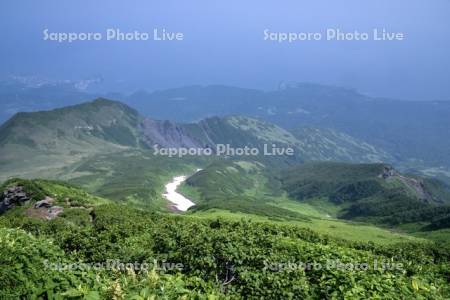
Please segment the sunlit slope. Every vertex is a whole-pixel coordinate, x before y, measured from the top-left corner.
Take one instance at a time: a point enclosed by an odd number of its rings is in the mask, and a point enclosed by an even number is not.
[[[170,121],[161,121],[145,118],[133,109],[119,102],[103,99],[98,99],[94,101],[50,111],[23,113],[17,114],[0,127],[0,181],[16,176],[29,177],[59,178],[65,169],[97,154],[106,154],[132,150],[153,150],[154,146],[177,148],[210,148],[217,150],[218,145],[225,145],[231,148],[257,148],[262,157],[267,147],[270,154],[273,147],[293,150],[293,155],[276,154],[263,159],[272,159],[277,163],[296,163],[307,160],[379,161],[390,158],[384,152],[366,143],[333,131],[332,138],[329,130],[315,129],[310,133],[301,135],[296,132],[292,133],[285,129],[262,120],[240,116],[226,117],[211,117],[195,123],[181,124]]]

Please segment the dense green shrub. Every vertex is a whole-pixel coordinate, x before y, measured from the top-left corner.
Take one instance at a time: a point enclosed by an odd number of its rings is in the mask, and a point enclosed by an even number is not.
[[[404,244],[396,246],[382,246],[371,243],[351,242],[331,238],[297,226],[244,220],[202,219],[145,212],[118,205],[111,204],[95,207],[91,224],[73,221],[77,214],[67,215],[48,222],[32,221],[26,217],[18,218],[12,214],[3,215],[0,225],[7,227],[20,227],[32,232],[37,238],[20,231],[12,230],[20,237],[5,251],[5,245],[11,244],[11,239],[4,236],[12,229],[4,229],[0,231],[2,237],[1,276],[7,284],[2,287],[2,295],[23,295],[30,296],[37,291],[43,293],[48,290],[55,294],[66,295],[72,294],[80,298],[87,296],[108,299],[147,299],[152,295],[159,299],[218,299],[222,298],[241,299],[367,299],[371,298],[408,299],[444,299],[450,296],[448,277],[450,250],[431,244]],[[86,263],[96,263],[111,260],[142,263],[155,261],[182,265],[181,269],[156,270],[143,273],[129,270],[114,272],[107,271],[91,272],[84,274],[43,272],[41,263],[44,258],[55,260],[82,261]],[[327,265],[330,261],[355,264],[369,263],[368,270],[351,270],[339,268],[321,269],[307,267],[299,263]],[[390,264],[402,264],[402,268],[397,270],[373,269],[374,260]],[[297,265],[292,269],[285,266]],[[18,260],[26,263],[12,263]]]

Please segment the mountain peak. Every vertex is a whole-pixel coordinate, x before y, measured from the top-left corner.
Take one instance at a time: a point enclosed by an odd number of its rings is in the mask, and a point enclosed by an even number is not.
[[[99,97],[89,102],[85,102],[87,103],[98,104],[113,105],[117,105],[117,104],[121,105],[125,105],[124,103],[114,100],[106,99],[108,98]]]
[[[25,146],[39,149],[44,151],[65,152],[77,151],[82,152],[88,148],[96,148],[118,146],[137,146],[137,127],[141,118],[137,111],[120,102],[102,98],[98,98],[92,101],[57,109],[46,111],[19,113],[14,116],[0,128],[0,144],[7,144]]]

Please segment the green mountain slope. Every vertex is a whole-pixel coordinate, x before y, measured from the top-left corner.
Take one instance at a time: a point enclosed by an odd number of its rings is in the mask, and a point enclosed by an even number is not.
[[[305,160],[326,161],[361,162],[393,162],[397,160],[394,157],[379,147],[376,147],[342,132],[327,128],[301,127],[291,131],[298,141],[298,146]]]
[[[26,113],[19,113],[0,127],[0,169],[2,174],[0,180],[4,180],[10,177],[19,175],[29,177],[55,177],[59,170],[64,167],[77,162],[88,156],[98,153],[111,153],[138,146],[139,142],[138,124],[140,120],[138,113],[125,105],[109,100],[99,99],[92,102],[50,111]]]
[[[112,202],[104,198],[92,195],[77,187],[61,181],[40,180],[11,179],[4,183],[0,188],[0,216],[5,216],[12,227],[16,224],[27,220],[29,226],[33,227],[33,223],[47,222],[50,220],[57,220],[57,222],[63,222],[71,226],[82,225],[91,222],[94,217],[92,213],[94,207]]]
[[[271,197],[275,198],[285,191],[293,198],[329,197],[331,202],[337,205],[346,204],[344,218],[379,218],[379,212],[372,212],[367,207],[378,207],[371,202],[381,203],[393,197],[398,200],[389,202],[390,207],[395,203],[405,203],[409,205],[438,205],[445,200],[446,195],[440,185],[429,181],[423,181],[397,174],[386,179],[377,177],[382,173],[382,165],[352,167],[345,173],[347,166],[330,164],[316,165],[305,164],[281,178],[285,189],[280,189],[280,181],[272,176],[287,166],[310,160],[375,161],[392,159],[388,154],[366,143],[330,129],[302,128],[290,132],[280,127],[258,119],[236,116],[220,118],[215,117],[189,124],[179,124],[168,121],[156,121],[142,117],[136,111],[121,103],[103,99],[87,103],[46,112],[19,113],[0,128],[0,179],[4,180],[12,176],[51,178],[61,178],[86,187],[92,192],[118,200],[134,202],[145,207],[166,208],[160,196],[165,181],[178,172],[189,173],[197,167],[218,161],[190,180],[191,185],[204,188],[202,199],[208,200],[203,206],[236,206],[243,212],[258,211],[263,214],[271,210],[263,204]],[[155,155],[151,147],[156,144],[162,147],[215,147],[220,144],[228,144],[231,148],[256,147],[263,153],[264,145],[275,145],[282,148],[289,147],[294,149],[295,157],[240,157],[230,165],[217,157],[186,157],[178,159]],[[243,164],[258,166],[259,170],[247,171]],[[243,195],[250,201],[239,201]],[[218,183],[224,183],[223,187],[216,188]],[[365,174],[370,169],[374,169],[373,173]],[[398,199],[404,196],[413,200]],[[356,168],[360,168],[365,172],[359,173]],[[350,205],[355,198],[359,201]],[[434,209],[427,206],[427,212]],[[280,211],[276,215],[286,213]]]
[[[98,154],[88,158],[62,171],[61,178],[75,185],[82,186],[90,192],[123,203],[129,203],[141,208],[163,211],[168,211],[168,203],[162,196],[164,189],[164,185],[172,180],[172,177],[182,174],[191,174],[200,166],[204,166],[210,163],[209,158],[193,157],[186,157],[182,159],[175,157],[154,156],[152,151],[138,150],[137,149],[107,154]]]
[[[185,124],[177,124],[173,122],[146,120],[144,124],[144,135],[148,144],[157,144],[163,147],[210,147],[215,149],[218,144],[228,144],[232,147],[237,148],[247,146],[259,149],[260,153],[264,153],[265,146],[268,151],[274,145],[281,148],[293,148],[296,159],[306,161],[315,160],[324,161],[328,160],[335,161],[362,162],[391,162],[395,160],[391,155],[365,142],[334,130],[308,127],[289,131],[271,123],[258,119],[240,116],[208,118],[197,123]]]
[[[127,101],[145,114],[154,118],[169,118],[175,121],[190,122],[210,116],[242,115],[262,118],[267,121],[286,128],[311,127],[330,128],[365,141],[392,154],[412,168],[420,169],[444,167],[448,172],[450,157],[449,127],[450,101],[402,101],[378,98],[364,95],[352,89],[308,83],[284,83],[275,91],[263,92],[263,91],[222,86],[192,86],[148,93],[143,92],[132,95]]]
[[[221,118],[217,117],[213,117],[202,120],[196,123],[186,124],[178,124],[167,121],[159,121],[147,120],[144,125],[144,134],[149,145],[158,144],[164,147],[199,147],[203,148],[210,147],[215,151],[218,144],[227,145],[233,148],[241,148],[246,146],[258,148],[262,152],[264,148],[264,144],[276,144],[280,146],[289,146],[293,147],[297,141],[289,132],[275,125],[263,121],[245,117],[234,116]]]
[[[299,220],[308,221],[309,217],[302,213],[289,210],[272,205],[275,198],[281,196],[277,186],[278,182],[273,180],[270,176],[270,167],[257,160],[226,160],[210,164],[203,170],[188,178],[182,192],[188,195],[195,201],[196,205],[190,210],[193,212],[203,212],[212,209],[226,210],[226,211],[256,215],[281,220]]]
[[[302,201],[317,198],[324,198],[340,208],[340,218],[370,221],[383,224],[390,224],[394,225],[406,223],[421,222],[430,222],[448,215],[450,211],[450,193],[448,187],[441,183],[430,179],[403,175],[389,166],[381,164],[364,164],[326,163],[308,163],[285,172],[281,179],[283,187],[291,197]]]
[[[347,298],[356,299],[380,298],[399,299],[446,299],[450,293],[447,281],[449,250],[434,243],[407,243],[385,246],[372,243],[354,243],[319,234],[299,226],[246,220],[202,219],[186,216],[173,216],[136,210],[124,205],[109,204],[92,207],[92,218],[86,222],[74,216],[70,221],[63,215],[51,220],[38,220],[26,215],[19,219],[20,208],[0,217],[0,245],[2,252],[0,259],[2,285],[0,298],[51,298],[55,295],[78,299],[143,299],[147,298],[192,299],[286,299],[298,297],[305,299]]]
[[[74,168],[86,158],[99,154],[106,154],[139,149],[140,150],[150,149],[154,146],[177,148],[214,148],[218,145],[228,145],[232,148],[257,148],[263,155],[265,147],[270,150],[273,145],[282,149],[293,148],[295,156],[265,157],[265,159],[273,159],[280,163],[296,163],[300,161],[316,159],[366,161],[390,159],[388,155],[361,141],[353,139],[348,136],[334,132],[332,138],[330,131],[315,129],[312,134],[295,135],[280,127],[261,120],[244,117],[214,117],[190,124],[179,124],[168,121],[161,121],[145,118],[136,111],[121,103],[104,99],[98,99],[91,102],[45,112],[19,113],[0,127],[0,181],[16,176],[31,177],[57,178],[66,172],[67,168]]]
[[[49,111],[26,113],[18,113],[0,128],[0,146],[15,145],[22,147],[26,147],[40,151],[59,152],[68,152],[85,151],[106,145],[138,146],[136,129],[140,120],[138,113],[127,106],[118,102],[102,99],[98,99],[92,102]]]
[[[312,218],[329,219],[336,218],[358,222],[367,222],[382,226],[396,227],[410,224],[408,231],[416,233],[420,230],[433,230],[447,228],[450,214],[450,188],[437,180],[402,174],[386,164],[358,164],[323,162],[306,163],[293,168],[269,165],[262,161],[227,160],[219,163],[210,164],[203,170],[188,179],[182,191],[199,205],[192,208],[194,213],[217,209],[235,213],[252,214],[277,219],[306,220]]]

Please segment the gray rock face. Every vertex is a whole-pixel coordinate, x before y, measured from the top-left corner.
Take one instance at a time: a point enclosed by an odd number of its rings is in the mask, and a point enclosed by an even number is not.
[[[23,186],[16,186],[6,189],[0,196],[0,214],[4,213],[4,212],[17,206],[21,206],[32,199],[24,192]],[[37,201],[33,206],[27,210],[29,216],[50,220],[55,219],[58,215],[64,211],[64,208],[59,206],[54,206],[55,201],[53,198],[46,196],[43,200]]]
[[[378,176],[382,178],[385,179],[398,175],[397,174],[397,172],[390,166],[385,166],[382,173]]]
[[[146,144],[151,147],[156,144],[163,148],[167,148],[171,147],[178,148],[196,148],[203,147],[203,143],[199,140],[194,137],[182,126],[178,124],[168,121],[157,121],[150,119],[145,119],[141,125],[141,129],[143,132],[143,139]],[[199,134],[200,136],[203,134]]]
[[[48,209],[48,213],[46,218],[49,220],[51,220],[55,218],[61,213],[64,211],[64,208],[59,206],[53,206]]]
[[[54,202],[54,199],[50,197],[46,196],[44,200],[38,201],[34,204],[34,208],[51,208]]]
[[[9,188],[3,192],[0,196],[0,214],[1,214],[14,207],[22,205],[28,201],[30,200],[30,199],[27,194],[23,191],[23,187],[19,186],[15,186],[17,187],[13,187]]]

